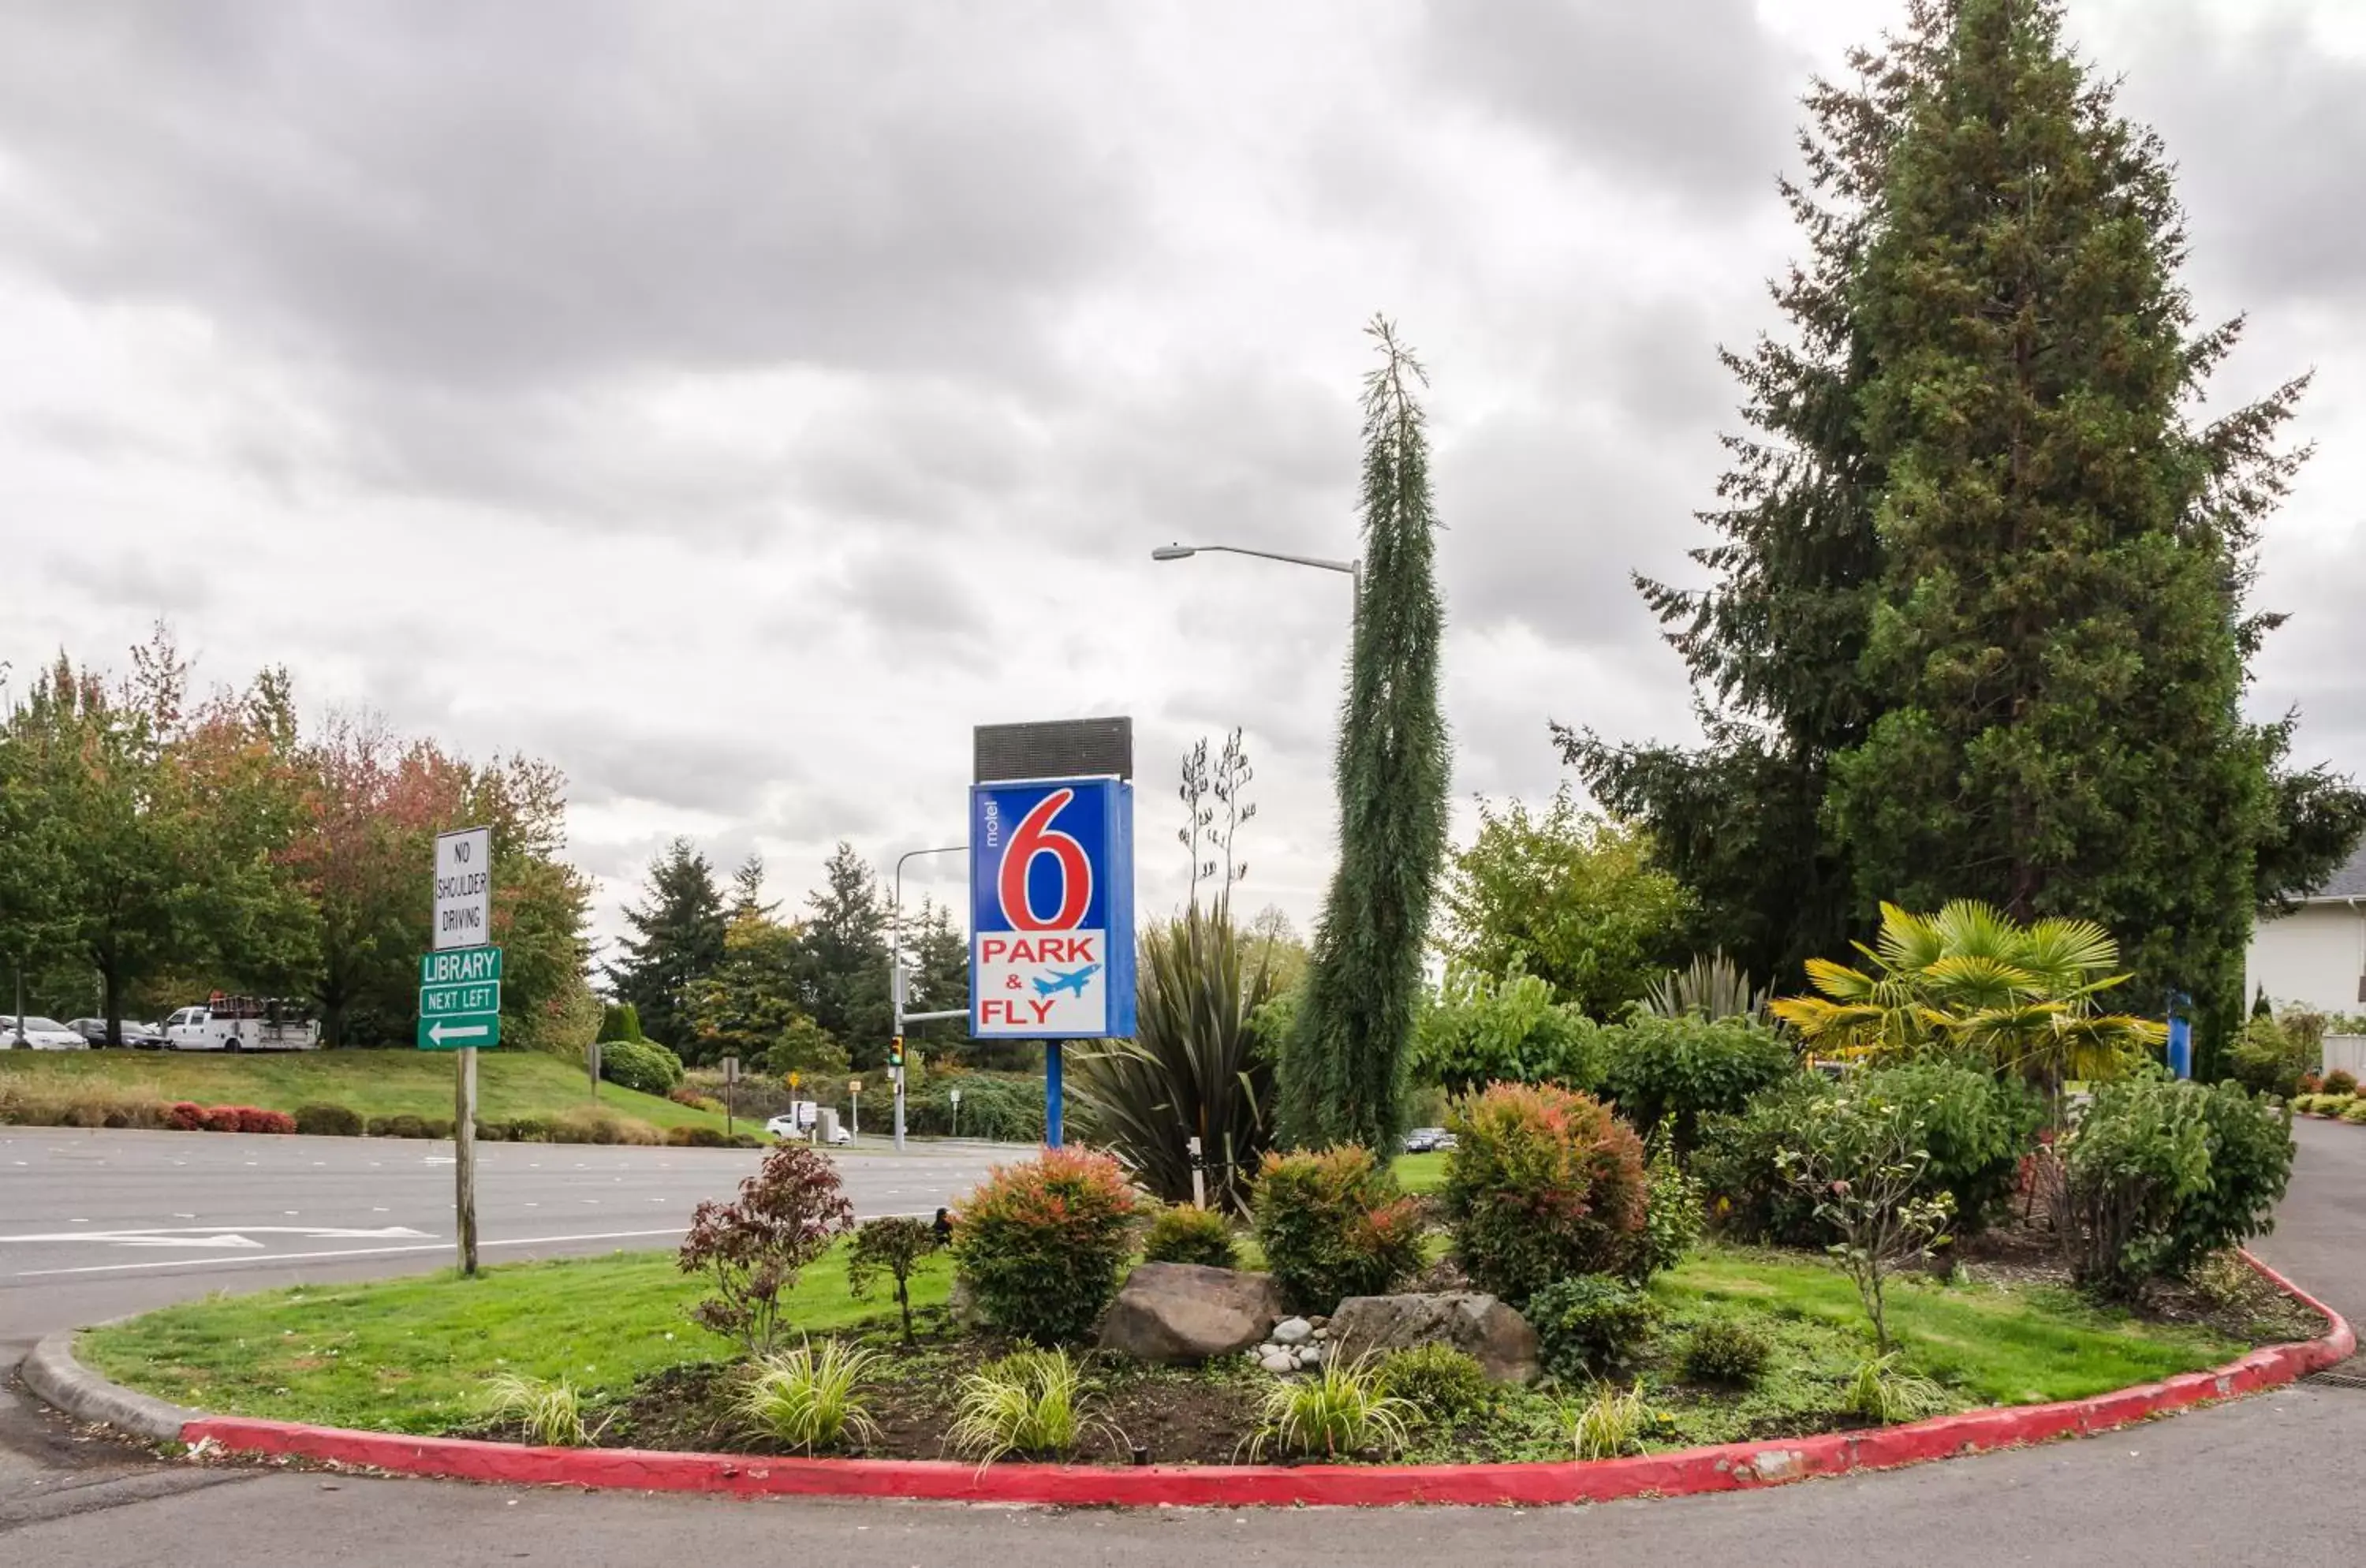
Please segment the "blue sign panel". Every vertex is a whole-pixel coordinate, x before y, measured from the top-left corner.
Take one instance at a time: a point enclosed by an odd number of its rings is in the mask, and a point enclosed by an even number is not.
[[[1056,1039],[1131,1036],[1135,1021],[1131,784],[1112,778],[1084,778],[973,786],[971,832],[971,1032],[974,1036]]]

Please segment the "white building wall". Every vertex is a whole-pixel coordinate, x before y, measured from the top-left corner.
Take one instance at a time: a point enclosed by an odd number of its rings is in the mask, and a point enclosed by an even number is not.
[[[2294,913],[2256,924],[2247,960],[2247,1001],[2263,987],[2272,1002],[2301,1004],[2322,1011],[2349,1013],[2360,1011],[2360,979],[2366,972],[2366,915],[2346,904],[2305,905]]]

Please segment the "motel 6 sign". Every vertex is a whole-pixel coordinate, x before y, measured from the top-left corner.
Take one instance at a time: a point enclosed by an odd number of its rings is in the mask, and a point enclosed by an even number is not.
[[[1130,1037],[1135,1025],[1131,784],[1111,777],[975,784],[971,794],[971,1032],[974,1036],[1047,1039]]]

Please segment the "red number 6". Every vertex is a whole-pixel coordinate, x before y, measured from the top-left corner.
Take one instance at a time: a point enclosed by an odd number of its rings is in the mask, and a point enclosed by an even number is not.
[[[1013,929],[1020,931],[1058,931],[1076,929],[1085,916],[1092,893],[1092,866],[1084,847],[1074,838],[1049,826],[1074,797],[1073,790],[1061,789],[1045,797],[1022,818],[1010,837],[999,868],[998,893],[1004,914]],[[1029,874],[1036,856],[1048,852],[1057,858],[1062,874],[1061,901],[1055,914],[1048,919],[1037,917],[1028,897]]]

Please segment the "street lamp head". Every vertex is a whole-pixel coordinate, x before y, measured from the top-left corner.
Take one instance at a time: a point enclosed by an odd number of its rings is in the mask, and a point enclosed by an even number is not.
[[[1196,547],[1175,545],[1155,547],[1151,553],[1152,558],[1156,561],[1166,561],[1190,558],[1197,553]]]

